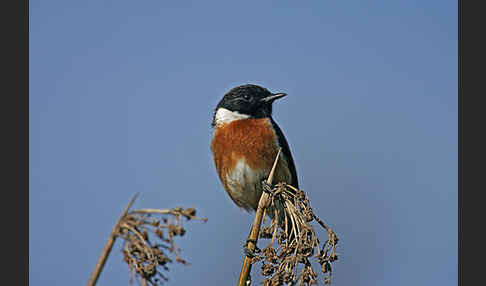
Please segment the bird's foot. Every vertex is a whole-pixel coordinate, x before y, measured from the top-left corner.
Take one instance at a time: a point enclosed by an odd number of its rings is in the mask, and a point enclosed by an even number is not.
[[[269,194],[270,194],[274,193],[272,192],[272,188],[270,184],[269,185],[265,179],[263,182],[262,180],[262,187],[263,191]]]
[[[243,250],[244,254],[250,258],[251,258],[255,257],[255,254],[260,252],[261,251],[256,245],[256,240],[248,239],[244,245]],[[251,242],[254,244],[254,250],[252,250],[249,248],[248,247],[248,243]]]

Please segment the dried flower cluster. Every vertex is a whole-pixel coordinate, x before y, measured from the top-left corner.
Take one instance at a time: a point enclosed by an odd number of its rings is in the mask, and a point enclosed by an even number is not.
[[[187,262],[179,256],[180,249],[175,246],[174,239],[175,237],[184,235],[186,231],[183,226],[183,218],[190,220],[194,219],[206,221],[206,219],[197,218],[195,209],[191,208],[175,208],[170,210],[150,209],[146,209],[136,210],[129,213],[121,220],[119,230],[118,237],[124,239],[122,252],[124,257],[124,261],[128,264],[130,275],[130,283],[133,283],[133,275],[141,285],[158,285],[169,279],[162,272],[162,270],[168,271],[168,264],[173,262],[170,256],[175,257],[175,261],[182,264],[187,264]]]
[[[263,282],[263,286],[272,286],[288,284],[293,285],[310,285],[317,284],[317,273],[312,267],[310,259],[314,256],[316,260],[321,266],[321,270],[324,275],[324,284],[330,284],[331,272],[331,263],[337,259],[335,252],[338,238],[333,231],[322,222],[314,213],[304,192],[284,183],[280,183],[275,186],[270,197],[270,207],[264,210],[275,212],[268,226],[263,224],[260,230],[260,238],[271,239],[270,244],[254,256],[251,264],[262,261],[261,274],[266,277]],[[318,239],[311,222],[315,221],[327,231],[329,236],[328,240],[320,248]],[[296,275],[298,268],[301,268],[300,274]]]

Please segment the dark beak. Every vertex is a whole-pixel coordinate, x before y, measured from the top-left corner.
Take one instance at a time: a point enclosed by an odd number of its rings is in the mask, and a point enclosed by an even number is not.
[[[276,93],[261,99],[260,101],[266,103],[270,102],[270,103],[277,99],[281,98],[287,95],[286,93]]]

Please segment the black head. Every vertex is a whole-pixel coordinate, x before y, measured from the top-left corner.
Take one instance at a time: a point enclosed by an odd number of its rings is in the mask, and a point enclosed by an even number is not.
[[[227,93],[223,97],[216,107],[214,116],[215,115],[219,108],[224,108],[230,111],[237,112],[240,114],[249,116],[251,118],[260,118],[271,117],[272,111],[272,104],[276,99],[284,97],[286,93],[278,93],[274,94],[262,87],[256,85],[248,84],[233,88]],[[215,124],[214,117],[213,115],[213,127]]]

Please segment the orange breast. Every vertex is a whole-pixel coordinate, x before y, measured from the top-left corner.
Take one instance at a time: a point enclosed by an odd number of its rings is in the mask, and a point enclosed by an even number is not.
[[[246,119],[236,120],[229,123],[218,125],[215,129],[214,135],[211,144],[211,149],[218,174],[226,190],[235,203],[241,207],[244,203],[241,202],[242,196],[241,192],[246,192],[244,199],[252,200],[250,204],[255,208],[261,193],[260,188],[249,190],[239,190],[235,187],[230,187],[227,182],[228,176],[232,172],[239,160],[244,158],[247,166],[256,171],[261,171],[265,177],[269,173],[275,159],[278,149],[277,138],[270,121],[267,117],[260,119]],[[277,166],[276,179],[281,180],[290,180],[290,175],[287,166],[286,158],[282,157]],[[253,182],[259,186],[259,182]]]
[[[276,155],[277,151],[276,136],[271,126],[270,120],[266,118],[260,119],[249,119],[237,120],[226,124],[222,124],[216,127],[211,145],[211,150],[213,151],[214,159],[218,173],[223,172],[227,168],[234,168],[238,160],[243,157],[246,159],[246,163],[253,169],[259,169],[271,166]]]

